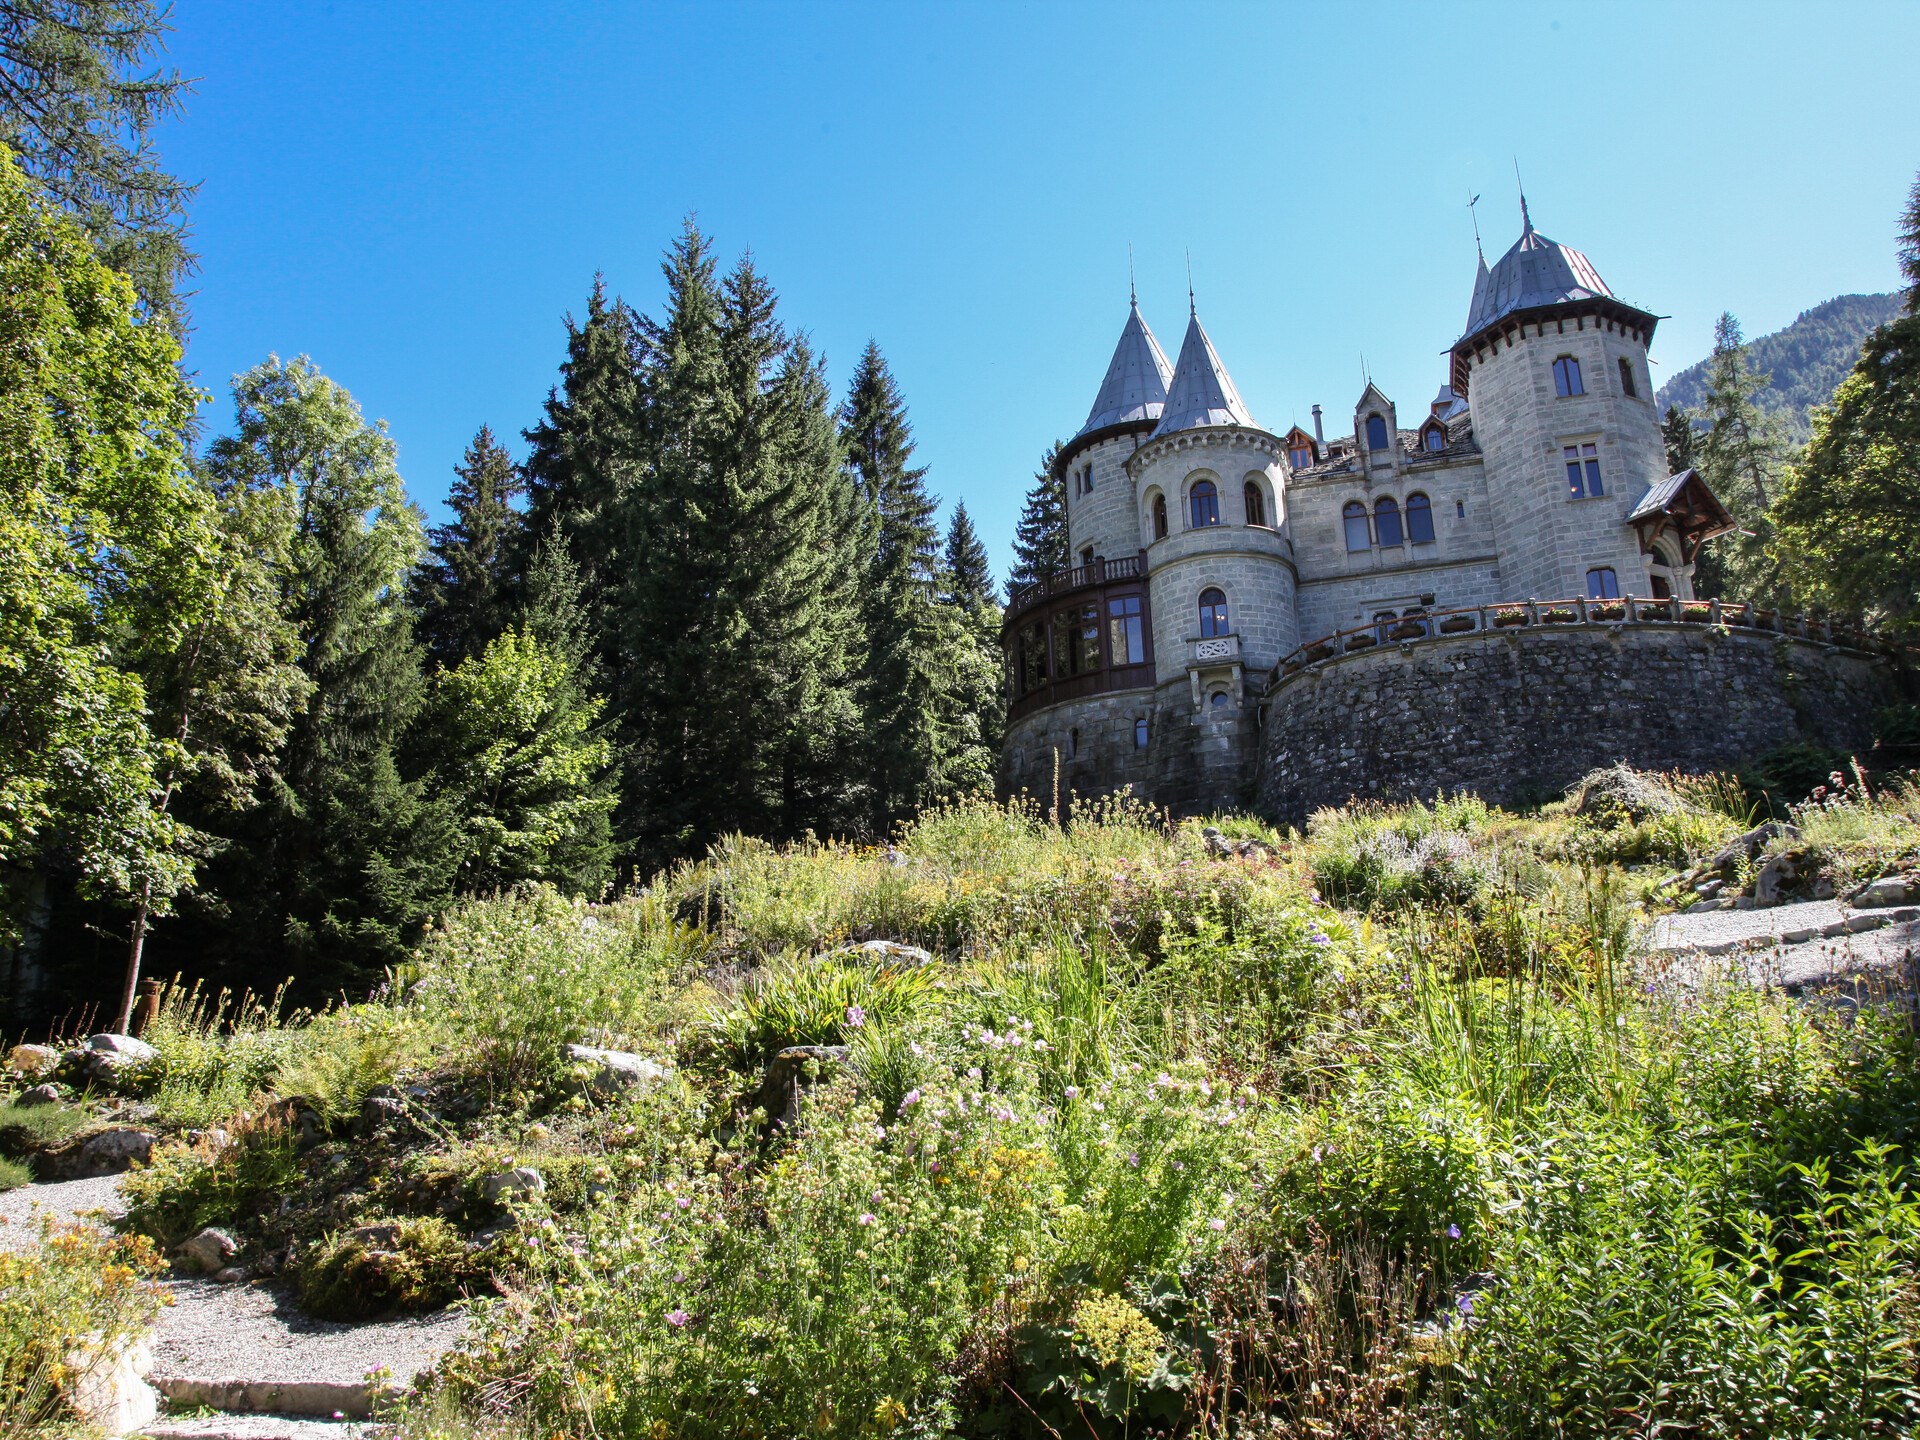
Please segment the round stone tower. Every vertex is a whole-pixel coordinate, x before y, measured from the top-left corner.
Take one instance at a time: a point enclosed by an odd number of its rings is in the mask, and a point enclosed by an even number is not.
[[[1523,201],[1523,235],[1490,270],[1481,261],[1466,331],[1452,350],[1452,389],[1469,403],[1485,466],[1502,590],[1511,597],[1549,598],[1674,595],[1688,598],[1696,545],[1663,518],[1661,488],[1670,481],[1647,356],[1657,317],[1616,298],[1583,254],[1535,232]]]

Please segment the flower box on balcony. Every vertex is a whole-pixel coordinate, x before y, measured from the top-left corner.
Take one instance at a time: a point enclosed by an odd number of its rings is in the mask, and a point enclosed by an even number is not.
[[[1345,650],[1351,652],[1373,647],[1378,643],[1375,636],[1369,633],[1350,636],[1345,643]]]
[[[1496,611],[1493,624],[1498,628],[1502,628],[1525,625],[1527,621],[1527,616],[1525,610],[1514,609]]]
[[[1476,622],[1472,616],[1460,615],[1447,618],[1440,622],[1439,627],[1440,632],[1444,634],[1455,634],[1468,632],[1476,628]]]

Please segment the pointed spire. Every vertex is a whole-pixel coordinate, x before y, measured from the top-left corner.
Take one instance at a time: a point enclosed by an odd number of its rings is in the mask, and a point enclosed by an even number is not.
[[[1080,434],[1125,422],[1158,419],[1164,410],[1173,369],[1140,312],[1136,300],[1130,303],[1130,311],[1101,388]]]
[[[1516,156],[1514,160],[1514,165],[1523,221],[1523,229],[1522,236],[1523,240],[1534,233],[1524,191],[1524,184],[1522,180]]]
[[[1195,313],[1191,317],[1156,436],[1209,425],[1239,425],[1257,428]]]
[[[1190,250],[1186,255],[1186,262],[1190,310],[1190,319],[1197,319],[1197,311],[1192,277],[1191,258]]]
[[[1130,306],[1137,308],[1137,289],[1135,277],[1134,257],[1131,243],[1129,243],[1129,282]]]

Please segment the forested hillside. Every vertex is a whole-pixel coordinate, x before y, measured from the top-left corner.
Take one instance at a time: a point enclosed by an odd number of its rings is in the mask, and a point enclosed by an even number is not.
[[[1892,320],[1900,309],[1900,294],[1842,295],[1804,311],[1788,327],[1748,342],[1747,357],[1754,370],[1771,376],[1770,383],[1754,397],[1761,408],[1780,416],[1789,442],[1802,445],[1809,436],[1812,410],[1829,399],[1852,369],[1868,332]],[[1697,410],[1708,390],[1709,359],[1704,359],[1674,375],[1657,393],[1662,414],[1671,406]]]

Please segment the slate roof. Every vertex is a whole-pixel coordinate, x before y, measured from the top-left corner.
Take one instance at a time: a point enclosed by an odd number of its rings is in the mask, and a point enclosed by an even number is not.
[[[1080,434],[1131,421],[1158,420],[1163,412],[1173,371],[1164,353],[1135,303],[1132,307],[1099,392]]]
[[[1523,234],[1489,271],[1482,259],[1463,336],[1472,336],[1513,312],[1573,301],[1600,298],[1616,298],[1583,253],[1542,236],[1533,227],[1523,205]]]
[[[1664,512],[1685,487],[1687,482],[1695,473],[1691,468],[1648,486],[1648,490],[1636,504],[1629,516],[1629,522],[1652,516]]]
[[[1191,317],[1160,422],[1152,434],[1157,437],[1183,430],[1216,425],[1239,425],[1257,429],[1257,423],[1252,419],[1195,313]]]

